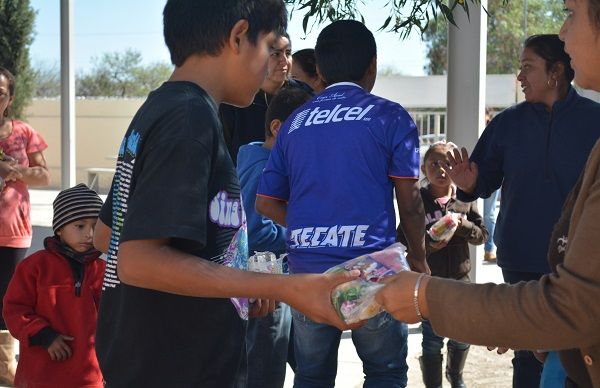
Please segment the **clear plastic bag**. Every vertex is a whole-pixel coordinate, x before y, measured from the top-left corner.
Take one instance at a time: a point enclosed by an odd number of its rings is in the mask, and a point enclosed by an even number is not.
[[[278,259],[274,253],[267,251],[265,252],[257,252],[252,256],[248,257],[248,271],[275,274],[283,274],[283,262],[285,255],[281,255]]]
[[[452,212],[449,212],[431,226],[431,227],[427,232],[431,239],[435,241],[449,241],[453,236],[458,226],[459,222],[460,214]]]
[[[406,257],[406,247],[400,243],[396,243],[383,250],[360,256],[329,269],[326,273],[349,271],[357,268],[361,273],[358,279],[337,286],[333,291],[331,296],[333,306],[340,317],[348,324],[371,318],[382,311],[381,306],[375,302],[374,297],[377,292],[384,285],[377,283],[384,277],[410,270]]]

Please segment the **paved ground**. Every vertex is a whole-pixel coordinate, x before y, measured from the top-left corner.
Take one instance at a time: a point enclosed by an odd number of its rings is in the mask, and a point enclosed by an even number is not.
[[[510,352],[504,355],[498,355],[481,347],[471,347],[465,370],[464,378],[468,388],[500,388],[511,387],[512,369]],[[31,190],[32,216],[32,222],[34,226],[34,239],[30,252],[34,252],[42,248],[43,238],[52,234],[51,226],[52,216],[52,202],[58,192],[51,190]],[[338,372],[336,382],[336,387],[347,388],[355,388],[362,387],[363,381],[362,364],[357,355],[351,340],[346,332],[341,342],[338,355]],[[407,361],[409,365],[408,384],[409,388],[423,387],[418,359],[421,352],[421,334],[418,326],[411,324],[409,338],[409,352]],[[480,258],[477,262],[477,282],[502,282],[501,270],[495,265],[483,264]],[[284,387],[289,388],[293,387],[293,373],[289,367]],[[445,382],[445,386],[450,387],[449,383]]]
[[[512,352],[501,355],[489,351],[484,347],[472,346],[465,367],[464,378],[466,385],[470,388],[508,388],[512,386]],[[338,372],[336,382],[336,387],[347,388],[361,388],[364,382],[361,362],[348,335],[343,336],[338,354]],[[407,361],[409,366],[408,379],[408,388],[424,387],[422,381],[418,358],[421,354],[421,335],[418,325],[409,325],[409,333],[408,356]],[[483,264],[479,261],[477,270],[479,282],[501,282],[502,278],[499,268],[495,265]],[[288,367],[284,388],[293,388],[293,371]],[[444,387],[450,387],[449,383],[444,380]]]

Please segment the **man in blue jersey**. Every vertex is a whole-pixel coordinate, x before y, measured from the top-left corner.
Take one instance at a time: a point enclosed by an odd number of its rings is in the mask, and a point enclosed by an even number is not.
[[[393,199],[395,188],[401,223],[408,240],[409,262],[414,270],[428,273],[424,244],[425,218],[418,185],[419,152],[418,131],[410,116],[400,105],[370,94],[377,73],[375,40],[371,32],[361,23],[354,21],[337,21],[325,28],[318,37],[316,47],[317,67],[328,88],[293,113],[281,128],[257,192],[256,208],[261,213],[288,228],[289,269],[293,273],[321,273],[333,266],[358,256],[383,249],[394,242],[396,222]],[[365,387],[405,387],[407,382],[406,346],[407,326],[383,312],[352,332],[353,341],[364,366]],[[315,323],[298,311],[292,310],[297,362],[295,387],[333,387],[336,376],[337,354],[341,333],[336,327]]]

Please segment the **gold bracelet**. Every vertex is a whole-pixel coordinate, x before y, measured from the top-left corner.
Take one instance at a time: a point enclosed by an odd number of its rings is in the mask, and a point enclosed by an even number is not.
[[[422,280],[425,275],[424,273],[420,273],[415,284],[414,292],[413,297],[413,301],[416,313],[417,316],[420,321],[425,321],[425,320],[422,315],[419,306],[418,298],[419,292],[420,284]]]

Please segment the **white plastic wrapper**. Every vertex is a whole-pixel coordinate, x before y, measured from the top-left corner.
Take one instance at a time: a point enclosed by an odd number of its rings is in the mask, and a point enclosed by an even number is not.
[[[283,274],[283,260],[286,255],[281,255],[278,259],[274,253],[267,251],[265,252],[257,252],[252,256],[248,257],[248,271],[275,274]]]
[[[410,270],[406,257],[406,247],[400,243],[396,243],[385,249],[352,259],[329,269],[326,273],[349,271],[357,269],[362,273],[358,279],[337,286],[333,291],[331,296],[333,306],[342,319],[349,324],[368,319],[376,315],[382,311],[381,306],[375,302],[374,297],[377,292],[383,285],[378,282],[383,278],[404,271]]]
[[[459,222],[460,214],[452,212],[449,212],[431,226],[431,227],[427,232],[433,241],[449,241],[453,236],[458,226]]]

